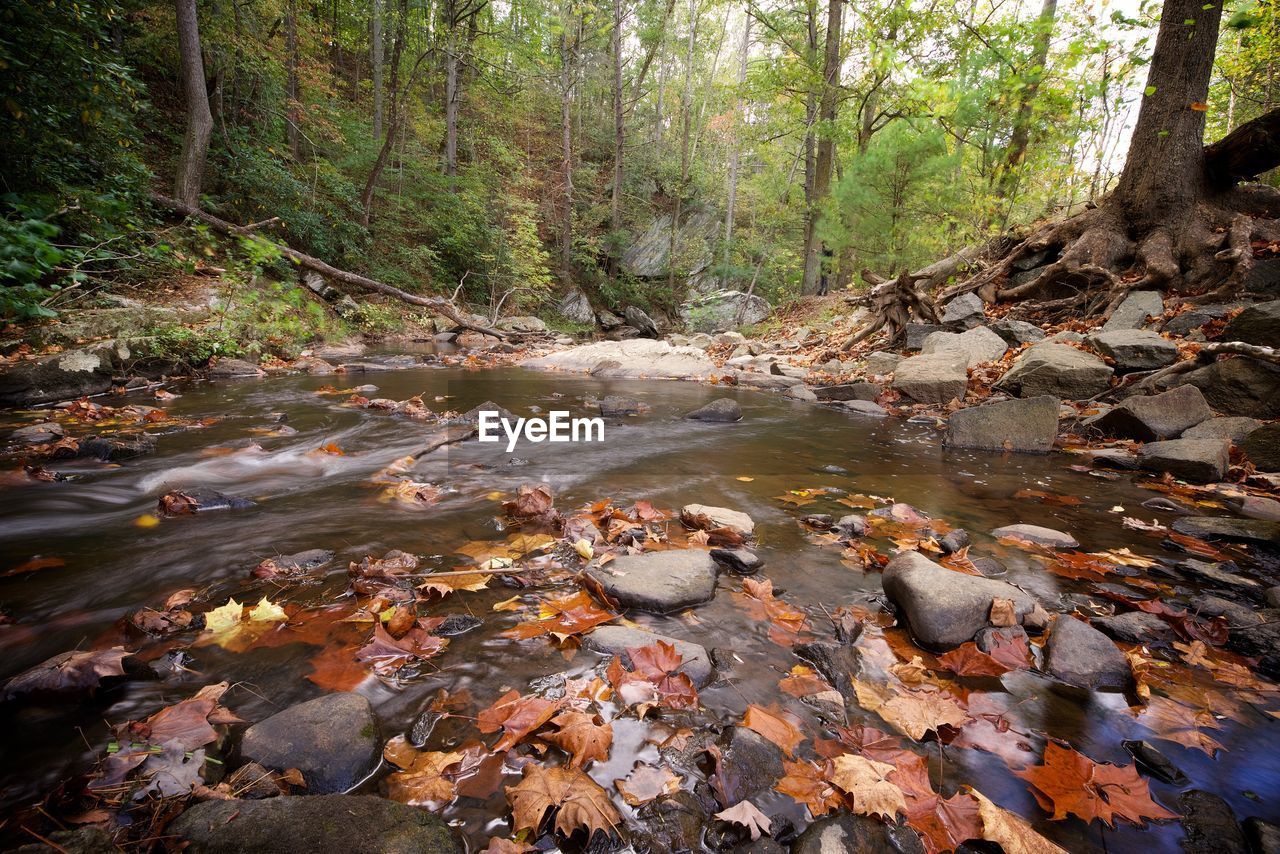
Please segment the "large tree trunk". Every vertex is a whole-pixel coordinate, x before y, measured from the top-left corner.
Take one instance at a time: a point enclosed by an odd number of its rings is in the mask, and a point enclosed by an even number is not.
[[[452,27],[446,41],[445,54],[446,77],[445,92],[445,117],[446,131],[444,157],[444,173],[450,180],[450,190],[455,188],[454,182],[457,172],[457,157],[458,79],[458,62],[456,36]]]
[[[803,286],[803,293],[807,295],[825,292],[825,273],[823,269],[827,252],[822,244],[819,228],[820,210],[830,190],[834,162],[835,130],[834,126],[839,100],[839,77],[841,62],[842,15],[844,0],[829,0],[822,84],[817,116],[820,128],[818,133],[810,214],[811,224],[807,232]]]
[[[176,172],[174,191],[178,202],[198,207],[202,181],[213,123],[206,86],[199,31],[196,0],[176,0],[176,7],[181,79],[187,106],[186,130]]]

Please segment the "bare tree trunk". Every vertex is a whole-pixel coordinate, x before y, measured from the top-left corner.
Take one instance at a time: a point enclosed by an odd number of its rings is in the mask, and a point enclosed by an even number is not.
[[[298,68],[298,48],[296,0],[288,0],[286,7],[286,102],[285,119],[286,141],[291,155],[296,161],[299,157],[299,134],[300,112]]]
[[[744,13],[744,20],[737,75],[737,83],[738,91],[731,133],[728,184],[725,223],[725,240],[723,264],[727,272],[731,262],[731,257],[740,155],[739,129],[744,120],[745,100],[743,90],[745,84],[750,41],[751,17],[749,10]]]
[[[610,217],[610,228],[616,234],[621,228],[621,205],[625,132],[623,79],[622,72],[622,37],[623,15],[622,0],[612,0],[613,23],[610,48],[612,63],[612,89],[614,128],[614,155]]]
[[[561,239],[561,276],[564,284],[569,285],[572,280],[573,211],[574,188],[573,183],[573,159],[571,111],[574,93],[574,60],[577,42],[570,43],[570,32],[571,14],[566,3],[562,23],[563,27],[560,46],[561,60],[561,114],[563,189],[563,215]]]
[[[187,106],[187,120],[183,146],[179,158],[175,181],[175,196],[180,203],[198,207],[202,180],[213,123],[206,86],[200,40],[196,0],[176,0],[177,28],[182,83]]]
[[[396,34],[391,56],[390,106],[385,137],[374,165],[370,172],[361,197],[361,224],[366,227],[369,225],[374,191],[394,145],[399,127],[400,116],[399,103],[400,99],[399,84],[401,59],[407,34],[408,0],[400,0]]]
[[[698,25],[698,0],[689,0],[689,26],[681,103],[682,134],[681,139],[681,170],[679,187],[676,194],[670,234],[668,262],[668,289],[674,295],[676,272],[676,240],[683,211],[683,203],[689,179],[689,162],[692,109],[692,75]]]
[[[1018,98],[1018,104],[1013,123],[1013,129],[1003,165],[998,169],[997,198],[1007,198],[1013,192],[1017,179],[1017,170],[1024,160],[1030,137],[1035,100],[1046,72],[1047,59],[1056,17],[1057,0],[1044,0],[1037,24],[1033,51]]]
[[[457,127],[458,105],[458,60],[455,30],[456,25],[450,29],[446,44],[445,64],[446,68],[445,105],[446,133],[444,159],[444,173],[450,179],[450,190],[455,189],[454,179],[457,173]]]
[[[372,0],[371,49],[373,100],[373,135],[375,139],[381,138],[383,131],[383,60],[384,56],[383,31],[383,0]]]
[[[811,225],[808,229],[802,292],[807,295],[825,292],[825,276],[822,269],[826,251],[822,244],[817,226],[820,215],[820,208],[830,191],[834,157],[834,126],[839,100],[839,76],[841,61],[841,48],[843,0],[829,0],[822,87],[817,117],[822,127],[818,135],[813,186],[813,195],[810,206]]]

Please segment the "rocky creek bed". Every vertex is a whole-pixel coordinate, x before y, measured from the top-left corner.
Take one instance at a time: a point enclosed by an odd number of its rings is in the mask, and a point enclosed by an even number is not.
[[[859,370],[794,364],[726,337],[714,361],[700,347],[636,340],[554,352],[529,365],[585,374],[486,367],[473,357],[330,355],[282,378],[227,364],[208,383],[173,382],[48,410],[10,413],[0,592],[3,842],[83,851],[121,845],[213,851],[280,848],[424,851],[570,849],[797,851],[1275,851],[1280,809],[1280,590],[1280,527],[1267,481],[1239,475],[1239,449],[1264,422],[1225,415],[1217,393],[1191,384],[1115,407],[1061,407],[1099,372],[1078,346],[1033,354],[949,331],[904,372],[895,353],[866,357]],[[505,447],[473,440],[476,411],[602,413],[607,435],[602,443]],[[941,415],[991,361],[1002,359],[1009,400]],[[1102,418],[1103,443],[1071,438]],[[693,376],[704,383],[660,382],[639,376]]]

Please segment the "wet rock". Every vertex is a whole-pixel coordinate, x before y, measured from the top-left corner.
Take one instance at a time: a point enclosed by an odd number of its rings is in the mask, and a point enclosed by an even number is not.
[[[650,316],[637,306],[631,305],[624,310],[624,318],[627,325],[635,329],[643,336],[653,339],[659,338],[659,334],[656,325]]]
[[[949,417],[945,442],[947,446],[957,448],[1045,453],[1051,449],[1057,435],[1059,402],[1057,398],[1047,395],[1036,397],[1010,400],[959,410]]]
[[[1243,829],[1251,851],[1255,854],[1280,854],[1280,825],[1275,824],[1255,817],[1250,817],[1243,822]]]
[[[1094,465],[1123,470],[1135,470],[1139,467],[1136,454],[1122,448],[1105,448],[1086,451],[1084,455]]]
[[[1231,630],[1227,645],[1229,649],[1246,656],[1257,659],[1256,671],[1273,681],[1280,680],[1280,622],[1267,621],[1256,625],[1244,626]]]
[[[699,644],[636,628],[604,624],[583,637],[582,642],[586,648],[601,654],[626,656],[627,649],[649,646],[658,641],[673,645],[682,659],[679,670],[687,675],[697,688],[701,688],[711,681],[713,674],[711,660],[705,648]]]
[[[607,417],[616,417],[636,415],[641,414],[649,409],[647,405],[637,400],[620,396],[610,395],[601,400],[598,405],[601,415]]]
[[[852,645],[861,634],[862,628],[861,623],[855,623],[853,628],[846,633],[844,642],[818,641],[796,645],[793,650],[800,659],[812,665],[823,677],[831,685],[845,697],[856,703],[856,694],[853,681],[861,669],[860,653]]]
[[[507,419],[514,424],[517,419],[516,415],[504,407],[489,400],[487,400],[460,415],[459,421],[465,424],[479,424],[480,413],[489,412],[495,413],[501,419]]]
[[[1198,615],[1210,619],[1218,617],[1224,618],[1232,629],[1259,625],[1264,622],[1264,618],[1247,606],[1216,596],[1199,596],[1194,601],[1194,609]]]
[[[151,453],[155,450],[155,442],[150,436],[144,435],[107,437],[92,436],[80,441],[78,456],[95,458],[105,462],[117,462],[131,459]]]
[[[1193,483],[1209,483],[1221,480],[1225,475],[1229,461],[1229,443],[1224,440],[1204,439],[1175,439],[1147,443],[1138,450],[1139,466],[1145,470],[1171,474],[1175,477]]]
[[[1254,465],[1258,471],[1267,472],[1280,471],[1280,423],[1273,423],[1262,426],[1251,432],[1240,444],[1240,448]]]
[[[754,522],[747,514],[727,508],[696,504],[688,504],[681,508],[681,520],[692,529],[705,528],[700,517],[705,517],[714,528],[728,528],[745,536],[751,535],[754,531]]]
[[[187,487],[180,490],[171,491],[159,499],[159,508],[162,515],[178,515],[227,510],[246,509],[257,506],[255,501],[225,494],[207,487]]]
[[[968,367],[973,367],[981,363],[993,361],[1002,357],[1009,347],[1004,339],[989,329],[980,326],[961,333],[939,332],[931,334],[923,343],[922,354],[928,355],[945,352],[963,354]]]
[[[1021,625],[1009,627],[987,627],[978,632],[974,639],[977,646],[981,651],[989,653],[994,649],[998,640],[1005,642],[1014,641],[1027,641],[1028,637],[1025,629]]]
[[[617,600],[623,607],[662,614],[705,603],[714,597],[717,577],[717,566],[708,553],[700,550],[669,550],[619,557],[603,567],[596,566],[586,570],[607,594]]]
[[[1280,608],[1280,586],[1272,586],[1265,591],[1264,598],[1268,606],[1274,608]]]
[[[323,549],[310,549],[293,554],[265,559],[259,563],[252,572],[253,577],[270,578],[281,576],[293,576],[312,571],[332,561],[335,556],[334,551]]]
[[[687,414],[685,419],[714,423],[734,423],[742,420],[743,416],[741,406],[737,401],[730,398],[719,398]]]
[[[841,813],[820,819],[809,826],[791,846],[791,854],[924,854],[925,849],[918,834],[909,827],[885,822],[873,817]]]
[[[451,614],[446,616],[443,622],[435,629],[434,634],[444,637],[458,636],[474,630],[483,625],[481,620],[469,614]]]
[[[207,376],[212,379],[223,379],[253,377],[260,377],[265,376],[265,372],[255,364],[239,359],[220,359],[211,364],[206,372]]]
[[[1087,690],[1121,691],[1133,684],[1132,671],[1126,657],[1113,641],[1085,622],[1068,615],[1062,615],[1053,624],[1045,649],[1044,668],[1053,676],[1070,685]]]
[[[928,336],[938,331],[949,331],[943,326],[939,325],[916,323],[908,323],[904,330],[905,340],[904,347],[909,350],[919,350]]]
[[[819,400],[831,402],[846,401],[874,401],[882,392],[882,386],[869,382],[854,382],[815,388],[814,392]]]
[[[1007,537],[1012,537],[1052,548],[1077,548],[1080,544],[1074,537],[1069,534],[1042,526],[1026,524],[1015,524],[996,529],[991,532],[996,538]]]
[[[866,356],[863,363],[865,372],[869,375],[876,376],[883,376],[892,373],[903,358],[900,354],[882,351],[875,351]]]
[[[38,360],[20,361],[0,371],[0,407],[22,407],[100,394],[111,389],[115,362],[114,351],[98,348],[68,351]]]
[[[1234,562],[1226,561],[1219,563],[1211,563],[1194,559],[1188,559],[1177,563],[1177,569],[1188,575],[1193,576],[1208,583],[1227,587],[1234,587],[1253,590],[1260,587],[1259,583],[1238,574],[1238,568]]]
[[[944,305],[941,321],[944,326],[966,329],[971,329],[979,326],[985,318],[983,300],[975,293],[966,293],[951,300]]]
[[[1201,790],[1190,790],[1179,796],[1179,804],[1185,836],[1181,844],[1185,854],[1247,854],[1248,850],[1243,832],[1227,802],[1218,796]]]
[[[1158,291],[1134,291],[1127,295],[1103,326],[1103,331],[1140,329],[1147,326],[1150,318],[1160,318],[1164,312],[1162,297]]]
[[[942,550],[944,554],[953,554],[970,545],[971,539],[969,533],[963,529],[954,529],[944,536],[939,541],[939,546]]]
[[[955,399],[963,399],[968,383],[967,366],[964,356],[949,352],[922,355],[904,359],[895,370],[892,387],[910,400],[919,403],[946,404]]]
[[[828,530],[832,528],[834,524],[834,518],[828,514],[809,514],[800,518],[801,523],[815,529],[824,530]]]
[[[1280,502],[1273,499],[1250,495],[1227,498],[1228,505],[1237,513],[1248,518],[1280,522]]]
[[[645,378],[708,379],[716,370],[716,366],[703,351],[693,347],[673,347],[665,341],[635,339],[623,341],[604,341],[571,348],[521,362],[524,367],[586,373],[594,376],[616,378]]]
[[[1118,373],[1153,370],[1170,365],[1178,360],[1178,350],[1175,343],[1155,332],[1146,330],[1112,330],[1094,333],[1086,337],[1086,343],[1104,356],[1111,358]]]
[[[983,577],[994,578],[1000,578],[1007,575],[1007,567],[1001,562],[995,558],[988,556],[981,556],[970,559],[976,569]]]
[[[877,403],[871,401],[857,400],[841,401],[837,406],[844,412],[854,415],[872,418],[885,418],[889,417],[889,412]]]
[[[886,595],[905,616],[913,635],[923,645],[933,648],[952,648],[973,638],[977,632],[988,626],[993,599],[1012,599],[1019,620],[1032,610],[1036,603],[1028,594],[1004,582],[960,574],[944,568],[913,551],[907,551],[893,558],[883,571],[882,582]]]
[[[1136,740],[1128,740],[1123,742],[1123,746],[1135,759],[1140,769],[1151,776],[1169,784],[1182,786],[1189,782],[1185,775],[1162,753],[1154,746],[1148,742]]]
[[[299,371],[312,375],[330,375],[336,373],[336,369],[334,365],[322,359],[312,356],[302,356],[291,363],[290,367],[295,370]]]
[[[1174,521],[1171,526],[1174,531],[1203,539],[1216,540],[1229,540],[1275,546],[1280,546],[1280,523],[1263,520],[1223,517],[1183,517]]]
[[[834,527],[843,537],[848,538],[861,537],[865,535],[867,530],[867,522],[864,516],[857,514],[849,514],[836,521]]]
[[[73,830],[59,830],[48,833],[45,838],[54,845],[41,842],[33,842],[5,850],[10,854],[48,854],[53,851],[62,854],[117,854],[121,849],[115,843],[111,835],[97,827],[81,827]]]
[[[298,769],[303,774],[309,795],[323,795],[349,790],[375,770],[380,762],[381,748],[377,725],[368,699],[356,693],[341,692],[326,695],[290,707],[246,729],[240,742],[240,755],[246,761],[252,761],[274,770]]]
[[[1220,337],[1222,341],[1236,341],[1265,346],[1275,346],[1280,340],[1280,299],[1248,306],[1227,324]]]
[[[1195,509],[1171,499],[1161,496],[1159,496],[1142,502],[1141,506],[1147,509],[1183,515],[1199,515]]]
[[[777,375],[743,371],[735,374],[737,384],[742,387],[782,390],[791,388],[796,382],[794,378]]]
[[[989,328],[1003,339],[1011,347],[1035,343],[1041,341],[1046,337],[1044,332],[1039,327],[1024,321],[1001,319],[990,324]]]
[[[644,823],[645,849],[654,854],[682,854],[686,852],[702,850],[703,830],[713,822],[711,816],[692,792],[682,791],[662,796],[640,807],[637,814]]]
[[[463,848],[445,822],[427,811],[378,797],[331,794],[316,796],[283,797],[257,801],[213,800],[197,804],[179,816],[166,831],[189,844],[185,850],[194,854],[239,854],[250,851],[295,854],[318,851],[340,851],[344,854],[461,854]]]
[[[816,402],[818,399],[817,395],[803,384],[799,384],[789,387],[785,393],[789,398],[805,402]]]
[[[1207,366],[1189,372],[1173,380],[1175,385],[1193,385],[1200,388],[1211,407],[1219,413],[1230,416],[1243,416],[1266,419],[1280,418],[1280,367],[1245,357],[1221,359]]]
[[[1212,412],[1199,389],[1193,386],[1182,386],[1166,392],[1149,396],[1131,396],[1106,412],[1085,421],[1086,425],[1096,428],[1106,435],[1148,442],[1175,438],[1212,417]]]
[[[721,755],[712,785],[732,803],[749,798],[758,793],[770,790],[776,782],[785,772],[782,762],[783,756],[779,748],[756,732],[743,726],[734,726],[729,730],[725,744],[721,749]]]
[[[710,551],[711,556],[721,567],[730,572],[739,575],[752,575],[762,567],[764,562],[756,553],[744,548],[717,548]]]
[[[1045,342],[1031,346],[1017,359],[1012,368],[996,383],[996,388],[1022,398],[1050,395],[1059,399],[1077,400],[1090,398],[1108,389],[1113,370],[1095,356],[1066,344]]]
[[[1095,628],[1112,639],[1127,643],[1146,644],[1171,639],[1170,625],[1156,615],[1140,611],[1132,611],[1110,617],[1093,618],[1092,623]]]
[[[17,429],[10,434],[10,440],[15,443],[22,444],[43,444],[56,441],[62,438],[65,434],[63,427],[58,423],[50,421],[33,424]]]

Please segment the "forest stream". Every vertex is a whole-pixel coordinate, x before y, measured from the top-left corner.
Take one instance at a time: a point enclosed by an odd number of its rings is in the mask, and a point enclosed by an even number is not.
[[[12,676],[61,652],[127,646],[157,674],[104,684],[91,701],[0,704],[0,809],[10,814],[41,800],[63,780],[95,769],[115,739],[111,726],[141,720],[219,681],[231,684],[219,703],[248,723],[335,690],[354,690],[371,701],[383,742],[406,733],[415,749],[471,755],[450,779],[458,794],[434,807],[476,850],[513,832],[507,795],[525,765],[558,751],[523,734],[506,754],[488,752],[496,736],[477,731],[476,715],[511,690],[591,709],[613,728],[611,750],[584,769],[610,796],[633,847],[643,851],[674,831],[614,787],[640,763],[670,770],[702,803],[739,785],[785,843],[813,820],[800,800],[767,784],[752,789],[729,765],[754,760],[697,746],[765,709],[777,725],[752,727],[798,761],[826,759],[854,745],[901,768],[905,750],[922,756],[932,786],[946,796],[969,785],[1069,851],[1179,851],[1179,821],[1125,822],[1118,805],[1115,829],[1077,819],[1050,821],[1021,772],[1040,765],[1047,736],[1099,763],[1132,766],[1125,740],[1145,740],[1186,776],[1180,784],[1142,773],[1153,803],[1137,813],[1179,812],[1179,794],[1194,788],[1219,795],[1240,815],[1280,822],[1280,732],[1277,687],[1231,665],[1231,653],[1213,649],[1215,668],[1196,666],[1194,639],[1137,649],[1146,688],[1193,714],[1192,697],[1214,704],[1189,727],[1153,717],[1125,693],[1072,689],[1027,665],[1000,675],[956,675],[896,627],[881,589],[879,561],[908,548],[940,560],[935,538],[961,527],[973,537],[966,559],[994,558],[1008,569],[1004,578],[1055,610],[1105,616],[1121,602],[1197,595],[1201,583],[1174,568],[1192,555],[1159,535],[1124,528],[1124,516],[1170,523],[1176,515],[1142,507],[1161,482],[1073,469],[1071,457],[943,450],[931,421],[862,418],[760,392],[682,382],[605,380],[512,368],[469,369],[426,364],[409,370],[193,383],[161,403],[144,390],[111,403],[160,405],[155,452],[119,463],[49,463],[65,480],[8,485],[0,494],[0,603],[12,621],[0,629],[0,676]],[[681,525],[680,507],[693,503],[741,511],[755,522],[753,551],[764,563],[754,576],[721,572],[713,600],[663,617],[632,611],[607,617],[706,647],[716,671],[691,704],[632,709],[608,688],[610,657],[579,647],[577,634],[509,637],[519,625],[538,622],[540,604],[575,595],[584,556],[541,519],[515,520],[502,507],[529,484],[548,486],[561,515],[600,524],[594,560],[636,541],[648,549],[707,547]],[[640,415],[607,418],[603,443],[454,443],[405,465],[435,427],[352,403],[339,390],[366,385],[360,396],[401,400],[417,395],[433,410],[463,412],[488,399],[521,416],[556,409],[595,416],[597,398],[617,394],[648,405]],[[410,589],[434,572],[490,569],[418,595],[417,616],[444,635],[440,618],[454,614],[447,646],[426,655],[355,660],[371,633],[369,575],[347,570],[396,549],[418,557],[410,577],[392,575],[387,590]],[[803,699],[830,687],[791,647],[832,637],[843,612],[862,625],[855,644],[863,667],[844,701],[847,727],[836,730],[832,710]],[[192,587],[180,606],[205,615],[232,599],[249,607],[266,599],[284,612],[257,625],[142,635],[124,628],[138,611]],[[914,688],[934,691],[963,711],[957,725],[936,724],[913,740],[911,723],[880,718],[874,694]],[[250,499],[252,507],[162,517],[156,499],[170,491],[197,488]],[[1051,551],[989,533],[1017,522],[1068,532],[1081,542],[1065,564]],[[301,576],[253,577],[259,563],[315,548],[335,554]],[[743,420],[728,424],[685,420],[685,413],[726,395],[741,403]],[[888,510],[857,542],[842,540],[825,518]],[[1246,586],[1263,567],[1243,548],[1214,545],[1215,559],[1233,559]],[[402,772],[385,760],[355,790],[385,794]],[[703,843],[708,849],[731,843],[741,828],[707,818]],[[234,756],[237,724],[210,756]]]

